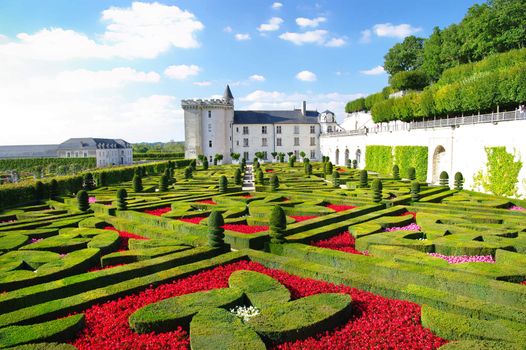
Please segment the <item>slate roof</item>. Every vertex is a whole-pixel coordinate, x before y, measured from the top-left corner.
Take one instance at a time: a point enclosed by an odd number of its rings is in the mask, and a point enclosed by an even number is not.
[[[225,91],[224,92],[223,99],[227,100],[231,100],[234,99],[233,95],[229,86],[230,85],[226,85]]]
[[[234,124],[314,124],[318,123],[319,112],[315,111],[306,111],[307,116],[302,116],[301,110],[297,109],[295,110],[288,110],[256,111],[234,111]]]
[[[94,150],[98,148],[113,148],[118,149],[131,148],[132,145],[121,139],[115,139],[93,138],[71,138],[66,141],[60,144],[58,147],[59,150]]]
[[[0,159],[13,158],[52,158],[57,157],[57,151],[58,145],[15,145],[11,146],[0,146]]]

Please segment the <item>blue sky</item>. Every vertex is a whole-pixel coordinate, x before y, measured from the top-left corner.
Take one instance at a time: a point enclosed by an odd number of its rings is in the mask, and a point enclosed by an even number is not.
[[[184,140],[181,99],[215,97],[222,94],[225,84],[230,84],[236,100],[236,109],[286,109],[298,107],[304,98],[312,109],[332,109],[341,121],[344,117],[343,105],[350,99],[378,91],[387,84],[387,76],[381,67],[386,50],[409,34],[427,37],[435,26],[444,27],[460,21],[475,0],[372,1],[328,0],[320,1],[202,0],[161,1],[156,2],[53,0],[2,0],[0,4],[0,114],[1,124],[0,144],[58,143],[70,137],[120,137],[132,142]]]

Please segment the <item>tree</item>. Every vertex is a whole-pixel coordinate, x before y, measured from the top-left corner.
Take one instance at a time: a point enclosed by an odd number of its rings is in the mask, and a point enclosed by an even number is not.
[[[207,158],[205,156],[202,162],[203,168],[203,170],[208,170],[209,166],[209,163]]]
[[[367,170],[362,170],[360,171],[359,182],[359,187],[362,188],[367,188],[368,186],[368,174]]]
[[[299,152],[299,154],[302,159],[305,158],[306,154],[304,151],[300,151],[302,152]]]
[[[223,155],[218,153],[219,154],[215,154],[214,159],[214,165],[215,165],[219,164],[217,163],[223,160]]]
[[[384,57],[384,67],[385,71],[392,75],[402,71],[409,71],[419,69],[423,62],[423,45],[424,39],[413,36],[406,37],[402,43],[398,43],[391,47],[388,52]]]
[[[271,209],[269,224],[270,224],[270,230],[269,234],[271,238],[271,243],[280,244],[285,242],[285,238],[284,232],[286,229],[286,217],[285,213],[281,207],[277,205]]]
[[[454,178],[454,179],[455,190],[462,190],[463,188],[464,179],[462,173],[460,172],[456,172]]]
[[[333,187],[335,188],[339,188],[340,184],[340,176],[339,172],[335,170],[335,171],[332,172],[332,179]]]
[[[44,184],[40,181],[36,181],[34,188],[35,196],[36,201],[40,201],[44,199],[45,192],[45,188]]]
[[[89,205],[89,198],[88,193],[84,190],[80,190],[77,194],[76,199],[77,197],[77,205],[79,210],[84,212],[88,210],[90,206]]]
[[[290,158],[294,153],[292,152],[287,152],[288,157]]]
[[[285,154],[281,152],[278,154],[279,160],[280,163],[284,163],[285,155]]]
[[[271,152],[271,154],[274,160],[275,158],[276,160],[276,158],[278,154],[278,152]]]
[[[139,175],[134,175],[132,182],[133,191],[136,192],[140,192],[143,190],[142,179]]]
[[[224,239],[225,235],[224,234],[224,220],[221,212],[215,210],[210,213],[210,215],[208,218],[208,245],[214,248],[220,248],[225,246]]]
[[[264,156],[264,153],[260,151],[256,152],[255,151],[255,156],[256,156],[258,160],[263,160]]]
[[[238,161],[240,158],[240,154],[238,153],[231,153],[231,156],[233,160]]]
[[[305,174],[308,178],[309,177],[312,175],[312,165],[310,163],[306,163],[305,166]]]
[[[288,162],[289,167],[294,167],[295,160],[295,156],[290,156]]]
[[[411,185],[411,189],[410,191],[411,195],[411,199],[413,202],[418,201],[420,197],[419,192],[420,194],[420,183],[417,181],[412,181]]]
[[[391,76],[389,82],[392,88],[399,91],[402,90],[421,90],[429,84],[429,80],[426,73],[420,70],[415,70],[413,71],[406,71],[398,72]]]
[[[439,79],[441,74],[443,70],[443,64],[441,56],[442,44],[442,32],[438,27],[434,27],[433,32],[428,39],[425,40],[423,48],[423,62],[421,68],[431,82],[435,82]]]
[[[393,167],[393,179],[396,180],[400,180],[399,166],[395,164]]]
[[[188,166],[185,170],[184,175],[185,179],[190,179],[194,176],[192,174],[193,170],[192,167]]]
[[[447,172],[446,171],[442,171],[439,176],[439,184],[442,186],[449,186],[449,176]]]
[[[127,195],[127,191],[124,189],[122,188],[118,190],[116,194],[117,200],[116,202],[118,211],[119,210],[127,210],[127,200],[126,202]]]
[[[272,192],[276,191],[279,187],[279,179],[277,175],[275,174],[273,174],[270,179],[270,188]]]
[[[383,185],[380,179],[374,179],[372,182],[371,186],[373,193],[373,202],[378,203],[381,201],[382,197],[382,193]]]
[[[416,178],[416,169],[413,167],[409,167],[407,171],[407,178],[410,180],[415,180]]]
[[[95,182],[93,176],[94,175],[90,172],[87,173],[83,175],[83,188],[86,190],[91,190],[95,189]]]
[[[324,174],[327,175],[332,174],[333,170],[333,166],[331,162],[329,161],[325,163],[324,168]]]
[[[59,189],[58,182],[56,179],[52,179],[49,186],[49,194],[51,199],[55,199],[58,195],[59,193]]]
[[[160,178],[159,183],[159,191],[162,192],[166,192],[168,189],[168,178],[166,175],[162,175]]]
[[[237,185],[241,185],[242,183],[241,172],[242,171],[238,168],[237,167],[234,173],[234,183]]]
[[[264,184],[264,175],[263,171],[259,168],[257,172],[256,180],[257,182],[258,183],[262,185]]]
[[[226,177],[227,176],[222,175],[219,179],[219,185],[218,183],[219,188],[219,192],[222,193],[226,193],[228,189],[228,181]]]

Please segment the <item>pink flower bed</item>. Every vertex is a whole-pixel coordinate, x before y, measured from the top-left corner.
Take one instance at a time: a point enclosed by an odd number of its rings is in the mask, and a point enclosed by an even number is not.
[[[465,255],[459,256],[448,256],[437,253],[428,253],[428,255],[435,257],[440,258],[446,261],[450,264],[454,264],[472,262],[474,262],[495,263],[495,261],[491,255],[475,256],[469,256]]]
[[[202,200],[195,202],[198,203],[205,204],[216,205],[217,203],[210,199],[206,200]]]
[[[151,215],[160,216],[163,214],[171,211],[171,207],[168,206],[168,207],[159,208],[151,210],[146,210],[143,212]]]
[[[291,216],[293,215],[289,216],[297,221],[295,222],[300,222],[313,219],[313,218],[317,218],[319,216]]]
[[[420,231],[421,229],[421,227],[415,223],[411,223],[411,224],[405,226],[397,227],[386,228],[384,231],[387,232],[402,231]]]
[[[509,208],[507,209],[514,211],[522,211],[526,210],[525,208],[518,206],[512,205],[514,206],[512,206]]]
[[[169,332],[141,334],[133,332],[129,327],[128,318],[134,311],[149,304],[171,297],[218,288],[228,288],[228,279],[233,272],[239,270],[251,270],[266,274],[276,279],[290,290],[293,300],[320,293],[345,293],[351,295],[353,302],[352,314],[347,322],[335,329],[298,341],[279,344],[269,344],[271,349],[321,349],[325,350],[340,349],[436,349],[447,342],[432,334],[430,330],[423,328],[420,322],[420,307],[416,304],[409,302],[389,299],[342,285],[338,286],[327,282],[298,277],[278,270],[269,269],[255,262],[241,261],[212,269],[162,285],[149,288],[141,292],[92,306],[82,311],[86,317],[86,326],[71,343],[80,350],[95,349],[189,349],[189,334],[181,328]]]
[[[367,255],[355,249],[355,238],[347,231],[327,239],[313,242],[311,245],[322,248],[337,250],[353,254]]]
[[[226,230],[234,231],[239,233],[248,234],[252,234],[261,232],[268,231],[268,226],[251,226],[243,224],[226,224],[222,227]]]
[[[329,204],[325,206],[337,212],[339,212],[356,208],[358,206],[340,205],[333,204]]]
[[[90,204],[94,203],[98,202],[97,201],[96,197],[89,197],[88,201]]]

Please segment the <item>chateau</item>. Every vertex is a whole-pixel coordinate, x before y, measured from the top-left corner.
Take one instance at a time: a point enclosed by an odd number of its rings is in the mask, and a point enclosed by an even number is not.
[[[328,110],[323,112],[308,110],[304,100],[301,109],[285,110],[234,110],[234,98],[229,86],[227,85],[222,99],[200,100],[182,100],[182,107],[184,111],[185,131],[185,158],[195,158],[199,155],[205,155],[211,162],[216,154],[223,154],[223,162],[228,163],[232,162],[231,153],[237,153],[248,161],[254,158],[256,152],[262,152],[265,160],[272,159],[271,152],[284,153],[293,152],[298,159],[302,151],[312,160],[321,160],[320,145],[320,136],[327,133],[343,131],[336,122],[334,113]]]

